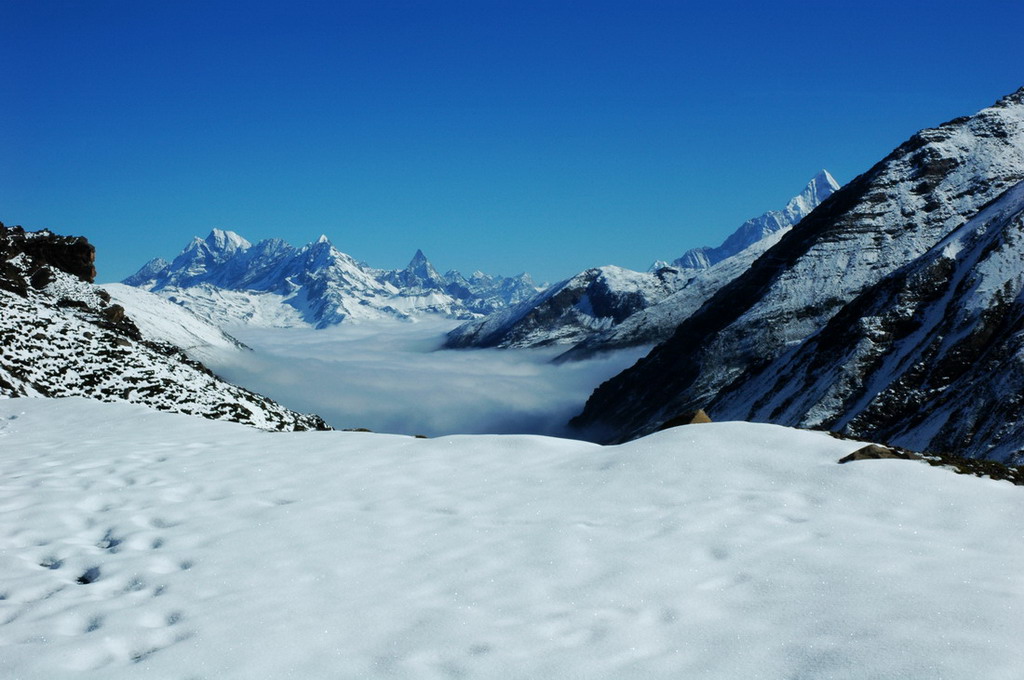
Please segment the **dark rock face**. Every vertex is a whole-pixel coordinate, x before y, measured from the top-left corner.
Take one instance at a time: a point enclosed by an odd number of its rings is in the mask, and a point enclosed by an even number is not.
[[[849,427],[850,433],[899,432],[908,437],[912,419],[919,418],[918,434],[925,425],[919,393],[910,387],[916,381],[924,389],[941,389],[933,380],[921,380],[922,371],[900,371],[908,386],[876,401],[871,429],[843,417],[859,398],[822,397],[831,408],[838,398],[843,404],[829,416],[814,420],[822,412],[800,394],[810,380],[816,385],[861,384],[872,369],[856,370],[829,354],[834,345],[825,339],[849,335],[866,315],[870,301],[883,293],[878,282],[922,256],[1024,178],[1024,88],[983,112],[916,134],[878,164],[828,198],[742,274],[721,289],[677,328],[673,336],[628,370],[599,387],[573,424],[617,442],[650,432],[674,413],[705,406],[715,419],[752,419],[817,427]],[[922,328],[922,317],[905,311],[915,306],[924,308],[949,295],[953,264],[937,257],[911,272],[882,332],[910,339]],[[942,362],[942,375],[952,377],[960,367],[976,361],[994,336],[1008,333],[1014,319],[994,303],[986,315],[989,321]],[[976,442],[980,433],[967,418],[952,422],[941,441],[954,442],[957,432]],[[886,350],[858,354],[856,362],[877,362]],[[799,373],[782,360],[802,350]],[[833,382],[815,382],[814,376],[834,366]],[[869,339],[873,325],[866,321],[864,333],[851,335]],[[782,405],[783,394],[792,398],[791,406]]]
[[[20,226],[6,227],[0,222],[0,259],[9,260],[22,253],[31,261],[28,269],[33,275],[47,265],[90,283],[95,280],[95,249],[86,238],[55,235],[47,230],[36,232],[27,232]],[[40,288],[46,284],[37,285],[33,283],[34,287]]]

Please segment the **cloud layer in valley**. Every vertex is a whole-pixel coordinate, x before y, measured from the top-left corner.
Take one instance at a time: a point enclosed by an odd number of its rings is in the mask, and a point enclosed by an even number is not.
[[[374,431],[433,436],[457,433],[519,433],[569,436],[565,423],[580,410],[593,388],[631,364],[647,350],[635,349],[584,362],[549,363],[563,348],[536,350],[438,350],[445,332],[455,325],[452,321],[423,321],[415,323],[366,323],[319,330],[299,329],[237,329],[232,333],[255,350],[208,362],[215,372],[233,382],[265,394],[296,410],[317,413],[337,428],[365,427]]]

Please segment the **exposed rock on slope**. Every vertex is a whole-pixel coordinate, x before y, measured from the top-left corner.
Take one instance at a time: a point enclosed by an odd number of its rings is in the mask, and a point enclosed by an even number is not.
[[[111,296],[112,301],[121,306],[147,339],[180,347],[191,359],[203,362],[216,358],[223,358],[224,352],[250,350],[245,345],[184,307],[141,289],[122,284],[105,284],[100,288]]]
[[[730,409],[716,410],[716,404],[753,402],[758,371],[826,326],[845,305],[891,273],[918,258],[1024,178],[1024,88],[975,115],[921,131],[864,174],[842,188],[813,211],[741,275],[722,288],[679,326],[673,336],[628,370],[598,388],[574,423],[601,439],[622,440],[653,430],[671,414],[705,405],[715,420],[731,418]],[[922,296],[940,284],[935,278],[920,281]],[[823,371],[830,358],[814,354]],[[909,417],[899,422],[913,427]]]
[[[85,239],[56,236],[48,232],[26,233],[19,228],[0,227],[0,379],[0,395],[8,397],[48,397],[81,396],[107,401],[124,401],[148,405],[157,409],[243,423],[270,430],[328,429],[320,417],[299,414],[259,395],[223,382],[173,345],[148,340],[119,305],[111,304],[110,294],[90,284],[95,272],[92,266],[94,249]]]
[[[821,331],[752,375],[747,383],[721,393],[715,411],[739,417],[836,430],[858,437],[887,441],[916,450],[969,452],[974,456],[1021,462],[1024,458],[1024,399],[1020,395],[1024,378],[1024,182],[1020,183],[921,257],[865,291],[836,315]]]

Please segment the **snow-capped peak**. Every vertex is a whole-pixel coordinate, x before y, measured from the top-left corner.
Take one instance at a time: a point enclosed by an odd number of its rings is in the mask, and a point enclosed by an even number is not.
[[[745,222],[718,247],[706,247],[691,249],[672,262],[670,265],[687,269],[706,269],[727,258],[737,254],[771,234],[790,228],[796,224],[841,186],[826,170],[821,170],[808,182],[800,193],[792,198],[782,210],[772,210]],[[660,262],[656,262],[649,271],[655,271]]]
[[[794,224],[841,187],[839,184],[827,170],[823,169],[808,182],[803,191],[788,202],[783,212],[789,218],[794,219]]]
[[[232,254],[236,252],[248,250],[252,244],[247,240],[235,232],[228,230],[223,230],[214,228],[204,241],[214,252],[221,252],[225,254]]]

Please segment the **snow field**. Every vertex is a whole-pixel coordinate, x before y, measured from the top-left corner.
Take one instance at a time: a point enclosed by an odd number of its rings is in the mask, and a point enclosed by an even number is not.
[[[965,477],[910,461],[869,461],[840,466],[835,461],[861,444],[775,426],[733,423],[686,426],[614,448],[537,436],[455,436],[435,439],[339,432],[267,433],[242,426],[75,398],[0,400],[0,667],[11,678],[680,678],[1016,678],[1023,661],[1020,564],[1024,549],[1018,522],[1024,491],[1009,484]]]

